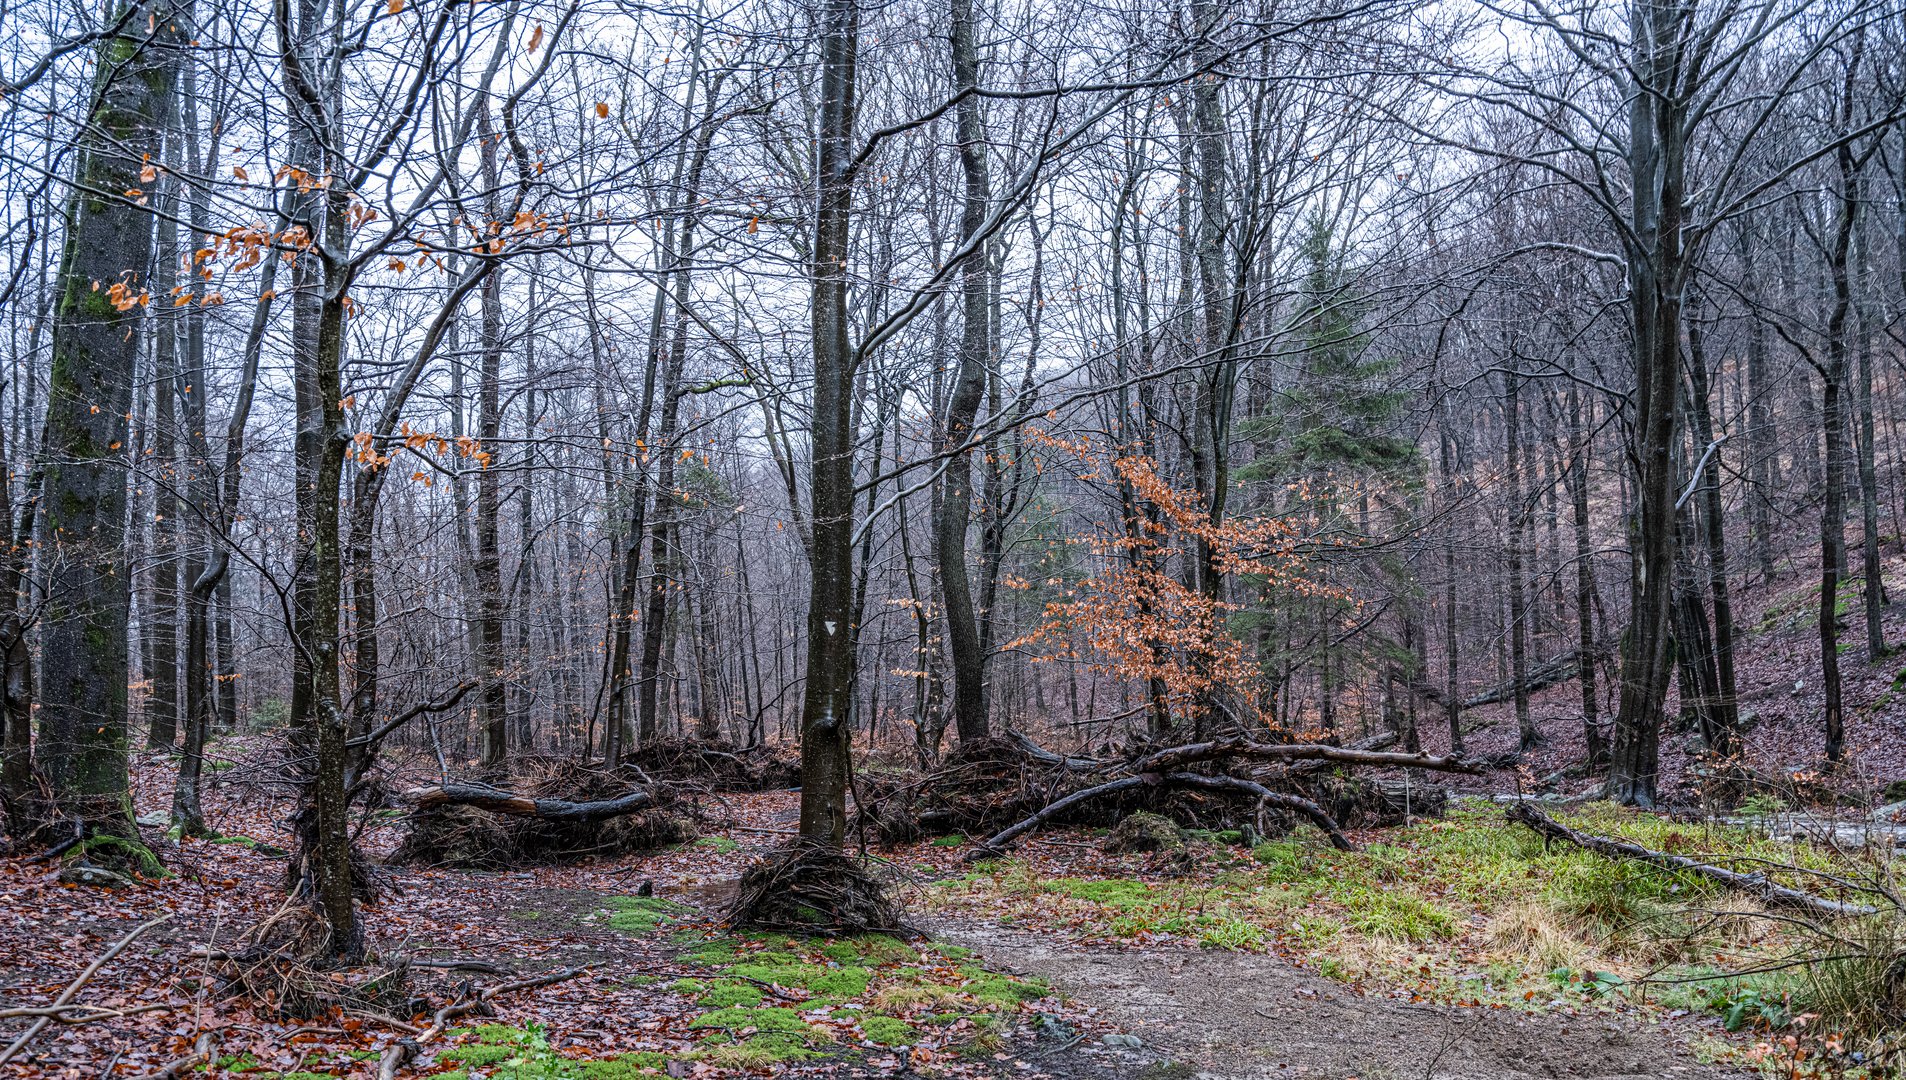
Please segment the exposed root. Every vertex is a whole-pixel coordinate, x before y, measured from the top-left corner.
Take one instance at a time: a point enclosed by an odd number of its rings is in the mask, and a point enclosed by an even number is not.
[[[224,993],[251,997],[286,1018],[310,1018],[334,1009],[408,1012],[408,963],[400,956],[395,962],[362,969],[341,968],[329,959],[332,930],[320,912],[307,903],[291,899],[247,934],[239,950],[223,956]]]
[[[864,863],[829,844],[803,839],[774,855],[756,862],[741,876],[738,899],[725,920],[731,925],[791,933],[845,935],[873,932],[912,934],[884,883],[869,872]]]

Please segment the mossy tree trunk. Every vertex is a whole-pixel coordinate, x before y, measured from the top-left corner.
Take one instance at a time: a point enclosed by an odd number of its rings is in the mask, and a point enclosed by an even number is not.
[[[39,757],[59,817],[77,817],[97,832],[134,837],[128,792],[127,721],[129,582],[124,550],[127,491],[127,416],[131,411],[142,294],[150,295],[150,221],[137,192],[153,184],[141,175],[147,158],[157,161],[172,88],[172,58],[183,43],[167,0],[140,0],[145,15],[118,22],[121,32],[102,41],[89,116],[81,132],[53,316],[41,534],[47,570],[42,640],[42,704]]]

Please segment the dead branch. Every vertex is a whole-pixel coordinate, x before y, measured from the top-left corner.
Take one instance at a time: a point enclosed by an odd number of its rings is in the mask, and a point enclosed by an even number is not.
[[[1003,846],[1074,806],[1108,795],[1160,782],[1157,776],[1133,776],[1122,778],[1081,790],[1054,801],[1032,815],[984,840],[964,857],[968,862],[996,856],[1003,850]]]
[[[1028,757],[1041,763],[1078,771],[1088,771],[1103,767],[1109,763],[1097,759],[1065,755],[1045,748],[1022,732],[1009,728],[1006,733],[1007,737],[1022,749]]]
[[[1319,805],[1311,800],[1297,795],[1274,792],[1256,782],[1229,776],[1214,776],[1179,772],[1166,775],[1166,782],[1176,785],[1197,787],[1214,790],[1233,790],[1245,792],[1257,798],[1261,806],[1293,811],[1307,817],[1328,836],[1333,846],[1346,851],[1355,851],[1357,846],[1343,834],[1337,822]]]
[[[1230,757],[1269,761],[1318,761],[1369,767],[1424,769],[1434,771],[1477,773],[1483,771],[1482,764],[1465,759],[1418,754],[1364,750],[1310,743],[1262,744],[1243,739],[1234,738],[1183,745],[1159,751],[1137,761],[1130,768],[1137,773],[1159,773],[1200,761]]]
[[[408,791],[401,797],[421,808],[446,805],[466,805],[494,813],[559,821],[586,823],[624,816],[653,805],[653,794],[645,789],[637,789],[616,799],[580,802],[523,796],[480,783],[451,783]]]
[[[119,1009],[73,1003],[64,1006],[24,1007],[0,1010],[0,1020],[32,1017],[45,1018],[69,1025],[77,1025],[171,1009],[171,1004],[150,1004]]]
[[[218,1042],[217,1034],[211,1031],[200,1032],[194,1043],[194,1049],[189,1053],[166,1064],[156,1071],[141,1076],[136,1080],[173,1080],[186,1075],[202,1065],[208,1065],[215,1059]]]
[[[98,971],[148,930],[170,920],[173,915],[166,915],[142,924],[121,938],[100,956],[90,963],[48,1008],[56,1010],[69,1005],[73,999]],[[5,1051],[0,1052],[0,1065],[10,1061],[22,1048],[55,1018],[51,1015],[39,1016]]]
[[[1580,831],[1561,824],[1526,802],[1513,803],[1508,812],[1510,820],[1523,824],[1547,838],[1562,840],[1609,858],[1634,860],[1665,868],[1688,872],[1761,899],[1769,905],[1804,911],[1827,917],[1849,917],[1876,914],[1876,908],[1832,900],[1776,884],[1761,873],[1744,874],[1681,856],[1651,850],[1629,842]]]
[[[378,1080],[393,1080],[399,1071],[421,1053],[424,1045],[440,1037],[453,1019],[480,1009],[498,995],[545,986],[577,977],[589,969],[582,967],[562,969],[542,976],[497,985],[484,990],[473,998],[460,999],[438,1010],[430,1027],[415,1036],[401,1039],[386,1048],[380,1058]]]

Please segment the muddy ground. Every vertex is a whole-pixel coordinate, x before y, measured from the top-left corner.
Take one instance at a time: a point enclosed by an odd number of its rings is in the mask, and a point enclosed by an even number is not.
[[[1702,1065],[1676,1034],[1621,1018],[1524,1014],[1508,1009],[1456,1008],[1361,995],[1341,984],[1300,970],[1276,956],[1203,950],[1150,951],[1083,949],[1042,936],[971,921],[933,923],[936,935],[977,950],[1003,972],[1039,975],[1144,1041],[1147,1054],[1126,1056],[1127,1075],[1294,1080],[1498,1080],[1704,1078],[1740,1077],[1747,1074]]]

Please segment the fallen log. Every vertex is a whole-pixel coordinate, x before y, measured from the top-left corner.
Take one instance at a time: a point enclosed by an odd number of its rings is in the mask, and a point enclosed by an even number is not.
[[[1089,801],[1140,787],[1158,785],[1237,790],[1259,797],[1263,805],[1299,812],[1309,818],[1330,836],[1332,844],[1348,851],[1355,847],[1342,833],[1336,822],[1316,803],[1298,796],[1274,792],[1256,782],[1230,777],[1177,772],[1163,774],[1148,772],[1140,775],[1124,777],[1070,794],[1049,804],[1037,812],[982,841],[964,857],[967,862],[998,856],[1007,844],[1072,808]]]
[[[1556,821],[1526,801],[1511,804],[1508,814],[1510,820],[1524,825],[1548,839],[1565,841],[1612,859],[1626,859],[1693,874],[1759,898],[1770,905],[1830,917],[1852,917],[1876,914],[1876,908],[1834,900],[1779,885],[1760,873],[1745,874],[1677,855],[1654,851],[1630,842],[1579,831]]]
[[[1578,676],[1581,662],[1581,650],[1570,650],[1535,666],[1519,681],[1513,679],[1496,684],[1476,694],[1460,699],[1457,709],[1464,710],[1511,700],[1520,688],[1531,694]],[[1447,708],[1448,701],[1443,688],[1418,680],[1411,688],[1436,705]],[[1606,646],[1595,649],[1594,658],[1598,659],[1612,651]]]
[[[1161,778],[1154,776],[1129,776],[1075,792],[1056,800],[1030,816],[998,832],[967,853],[964,860],[969,862],[996,856],[1006,844],[1073,807],[1100,797],[1140,787],[1159,783]]]
[[[1345,745],[1343,749],[1355,751],[1380,751],[1387,750],[1397,742],[1399,737],[1395,731],[1384,731]],[[1325,769],[1331,763],[1321,760],[1299,761],[1288,766],[1288,773],[1293,776],[1301,776],[1311,774]]]
[[[442,785],[415,789],[404,793],[402,798],[420,808],[450,805],[466,805],[494,813],[556,821],[586,823],[624,816],[653,805],[654,797],[648,790],[639,788],[615,799],[577,802],[546,798],[532,798],[479,783],[447,783]]]
[[[1107,762],[1096,759],[1065,755],[1045,748],[1022,732],[1009,728],[1006,736],[1022,749],[1028,757],[1041,763],[1078,771],[1088,771],[1106,766]]]
[[[1184,745],[1157,752],[1135,762],[1130,768],[1137,773],[1163,772],[1200,761],[1228,757],[1270,761],[1315,761],[1373,767],[1423,769],[1434,771],[1477,773],[1485,769],[1481,763],[1462,758],[1440,757],[1427,754],[1363,750],[1310,743],[1262,744],[1243,739],[1232,738]]]

